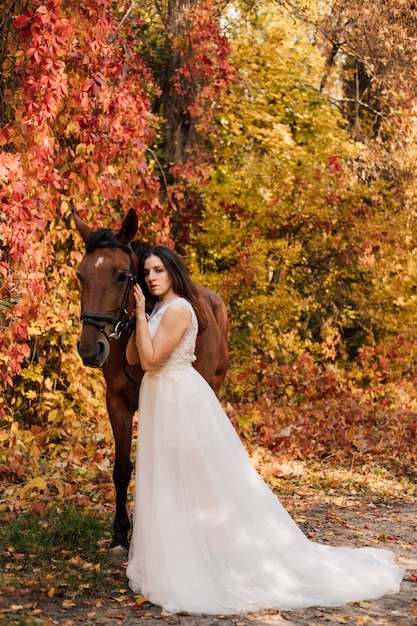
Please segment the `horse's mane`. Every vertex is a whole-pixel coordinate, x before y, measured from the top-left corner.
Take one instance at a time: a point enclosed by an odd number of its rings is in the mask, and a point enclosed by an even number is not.
[[[88,240],[86,244],[86,251],[88,254],[93,252],[96,248],[105,246],[106,247],[117,247],[121,243],[116,239],[117,232],[112,230],[108,228],[100,228],[93,232],[91,236]]]
[[[141,258],[143,254],[147,252],[152,247],[151,244],[137,240],[132,242],[131,245],[134,252],[138,258],[139,259]]]
[[[127,245],[122,243],[117,237],[118,232],[108,228],[100,228],[93,232],[86,244],[86,253],[92,253],[96,248],[105,247],[120,247],[120,245]],[[132,242],[131,246],[135,255],[139,258],[151,248],[151,244],[137,240]]]

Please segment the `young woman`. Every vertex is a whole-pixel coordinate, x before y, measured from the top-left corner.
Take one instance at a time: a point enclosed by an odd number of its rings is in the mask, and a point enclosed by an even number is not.
[[[144,261],[144,288],[157,302],[148,320],[145,311],[145,297],[141,287],[135,287],[136,329],[126,350],[129,363],[140,363],[145,372],[139,395],[139,424],[133,532],[127,574],[132,590],[141,594],[170,613],[181,612],[212,614],[233,614],[261,609],[295,609],[313,606],[329,606],[375,598],[399,591],[403,570],[396,565],[394,554],[386,550],[367,548],[356,549],[333,547],[308,540],[255,470],[238,436],[209,385],[192,366],[199,319],[204,325],[204,313],[196,291],[183,264],[170,249],[160,246],[149,251]]]

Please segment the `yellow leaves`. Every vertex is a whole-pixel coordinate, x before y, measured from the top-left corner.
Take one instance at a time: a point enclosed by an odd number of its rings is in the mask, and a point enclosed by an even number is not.
[[[51,424],[55,424],[59,419],[60,413],[58,410],[59,409],[52,409],[52,410],[48,412],[47,417],[48,422]]]
[[[69,204],[66,200],[62,200],[60,204],[60,211],[61,215],[65,215],[64,216],[68,214],[70,209]]]
[[[113,438],[108,418],[105,412],[105,403],[100,384],[100,393],[92,395],[89,415],[82,419],[74,419],[74,409],[70,406],[64,409],[55,406],[60,402],[58,393],[51,391],[50,403],[56,405],[45,413],[46,426],[33,426],[27,430],[16,421],[0,430],[0,465],[2,476],[14,476],[12,484],[4,490],[0,499],[0,509],[9,508],[12,502],[19,501],[18,507],[28,510],[50,504],[52,494],[54,501],[69,500],[85,490],[88,494],[86,501],[90,498],[103,504],[114,501],[114,490],[111,473],[113,462]],[[38,398],[35,393],[28,393],[34,403]],[[98,418],[95,414],[98,409],[102,416]],[[100,476],[100,486],[96,484]]]
[[[18,49],[15,53],[15,58],[17,65],[20,65],[25,59],[25,51],[21,49]]]
[[[77,156],[89,156],[94,153],[94,145],[90,144],[87,145],[83,143],[79,143],[76,147],[76,151]]]
[[[25,391],[24,392],[25,397],[29,400],[34,400],[38,395],[34,390],[28,389],[29,390]]]
[[[41,451],[36,442],[33,442],[31,446],[30,447],[29,453],[30,457],[36,461],[38,461],[41,455]]]
[[[141,595],[137,595],[136,597],[135,595],[135,602],[137,606],[140,606],[145,603],[149,601],[148,600],[145,596]]]
[[[48,488],[47,481],[42,477],[36,477],[29,481],[23,488],[20,493],[20,498],[24,499],[34,490],[40,491],[44,491]]]
[[[0,430],[0,443],[4,442],[9,441],[10,437],[10,433],[6,431],[2,430],[1,432]]]
[[[33,325],[32,324],[28,330],[28,336],[31,338],[35,337],[39,337],[42,333],[43,332],[41,328],[37,326]]]

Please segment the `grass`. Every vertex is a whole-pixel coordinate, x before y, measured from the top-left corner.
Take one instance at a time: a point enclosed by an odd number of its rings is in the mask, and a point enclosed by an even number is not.
[[[6,619],[4,622],[2,619],[2,622],[3,626],[39,626],[39,622],[35,620],[30,618],[28,619],[23,618],[21,619]]]
[[[103,588],[109,580],[111,566],[107,558],[107,546],[111,536],[111,520],[98,518],[95,514],[76,507],[54,506],[43,516],[25,513],[18,515],[4,512],[0,514],[0,584],[3,589],[31,589],[45,593],[52,597],[56,594],[73,594],[80,590]]]
[[[13,546],[14,550],[21,553],[27,552],[40,561],[50,557],[56,550],[73,551],[81,547],[88,553],[90,545],[95,543],[101,539],[107,530],[105,524],[94,515],[75,508],[64,508],[58,507],[49,511],[46,518],[31,514],[24,514],[8,521],[7,525],[4,525],[0,531],[0,546],[3,550],[9,546]]]

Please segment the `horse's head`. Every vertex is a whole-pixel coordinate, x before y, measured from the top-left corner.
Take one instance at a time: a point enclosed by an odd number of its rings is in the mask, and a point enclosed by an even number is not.
[[[119,231],[103,228],[94,231],[74,213],[75,224],[86,245],[86,253],[79,266],[77,274],[81,285],[81,317],[83,328],[77,344],[78,351],[85,366],[102,368],[106,363],[110,353],[110,339],[117,339],[128,326],[133,307],[131,293],[136,274],[136,257],[130,245],[137,232],[138,222],[136,212],[132,208],[125,218]]]

